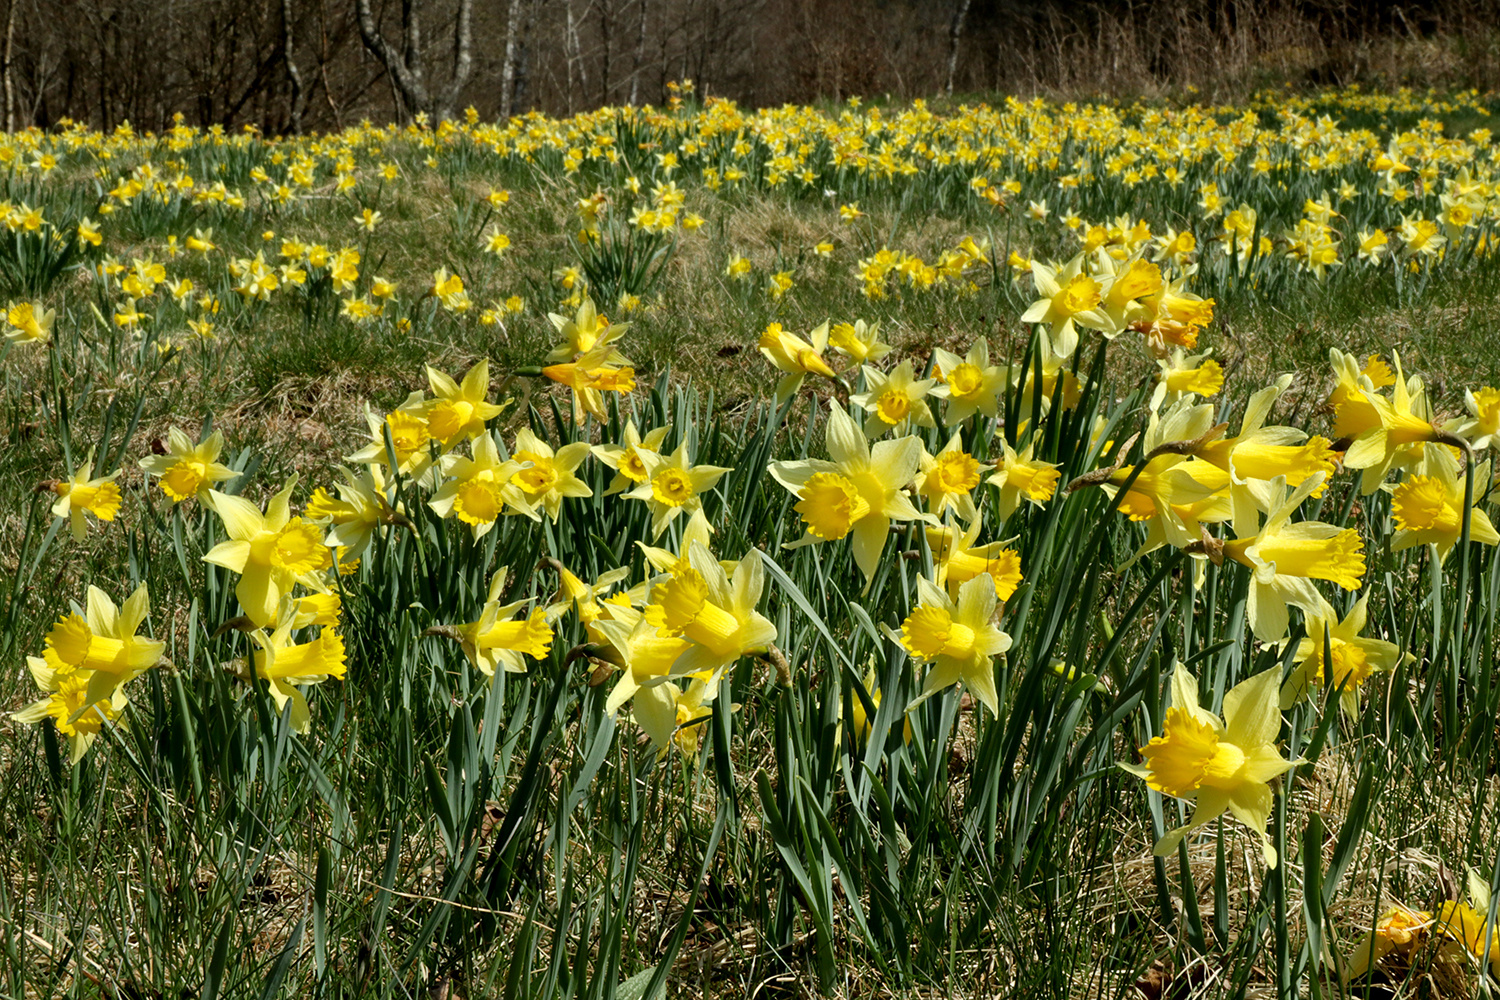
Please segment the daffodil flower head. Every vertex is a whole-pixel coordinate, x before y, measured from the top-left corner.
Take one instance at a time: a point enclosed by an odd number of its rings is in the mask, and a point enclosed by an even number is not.
[[[584,296],[574,315],[570,317],[550,312],[548,318],[563,339],[546,357],[547,362],[564,362],[579,356],[598,352],[602,363],[624,365],[630,362],[614,347],[629,329],[629,323],[611,324],[608,319],[600,315],[591,297]]]
[[[555,450],[525,426],[518,431],[511,457],[522,466],[511,475],[510,483],[521,491],[528,506],[542,508],[554,523],[559,516],[562,500],[566,497],[588,497],[593,492],[576,474],[576,470],[590,454],[590,445],[585,441],[574,442]]]
[[[826,322],[810,332],[808,339],[804,339],[783,329],[780,323],[770,323],[757,342],[761,353],[785,374],[778,384],[775,395],[778,405],[784,404],[800,387],[806,374],[815,374],[827,378],[836,378],[836,374],[822,356],[828,345],[829,326]]]
[[[401,504],[393,507],[386,498],[385,487],[379,466],[366,466],[356,472],[340,464],[337,468],[342,481],[335,486],[338,496],[337,500],[322,488],[317,489],[306,505],[305,514],[309,520],[329,527],[325,543],[340,550],[338,562],[342,564],[359,558],[369,546],[378,530],[383,526],[397,522],[401,515]]]
[[[484,433],[486,422],[499,414],[503,407],[486,401],[489,385],[489,364],[487,358],[478,361],[465,376],[461,384],[430,366],[425,369],[434,398],[426,404],[427,432],[447,449],[459,441],[472,438]]]
[[[429,444],[433,437],[424,414],[426,403],[420,392],[412,392],[401,406],[382,417],[366,406],[366,418],[371,440],[365,447],[347,456],[347,460],[355,463],[388,467],[393,451],[397,474],[426,479],[433,464],[432,450]]]
[[[771,476],[800,498],[797,507],[807,530],[803,538],[789,544],[789,548],[836,540],[852,534],[854,560],[868,581],[873,578],[893,520],[920,520],[935,524],[935,519],[918,511],[904,493],[920,465],[921,443],[913,435],[869,444],[860,428],[840,405],[830,407],[826,435],[828,460],[809,459],[771,463]]]
[[[1081,253],[1059,268],[1032,262],[1031,273],[1039,297],[1021,317],[1022,322],[1048,325],[1053,349],[1060,358],[1071,357],[1078,346],[1078,326],[1104,331],[1112,328],[1111,320],[1102,307],[1102,294],[1106,289],[1086,268],[1087,256]]]
[[[12,720],[31,725],[51,718],[58,733],[69,740],[69,764],[75,764],[82,759],[106,722],[115,723],[129,701],[122,686],[117,686],[102,700],[89,700],[87,692],[95,675],[90,670],[65,667],[56,669],[42,658],[28,657],[28,667],[35,683],[46,696],[11,715]]]
[[[69,479],[54,483],[51,488],[58,498],[50,510],[55,517],[68,517],[72,535],[75,541],[81,541],[87,536],[87,521],[84,514],[91,514],[101,521],[113,521],[119,512],[123,495],[114,480],[120,475],[119,470],[107,476],[97,477],[92,476],[93,454],[92,449],[83,462]]]
[[[858,364],[877,361],[889,353],[893,347],[880,339],[880,325],[879,321],[867,324],[864,320],[856,320],[851,323],[846,322],[834,324],[829,334],[828,345]]]
[[[1280,702],[1283,712],[1304,698],[1316,697],[1324,690],[1339,692],[1341,708],[1350,718],[1358,715],[1361,686],[1376,672],[1393,670],[1402,660],[1400,649],[1395,643],[1360,636],[1367,623],[1368,593],[1362,595],[1342,621],[1331,606],[1324,602],[1316,613],[1306,614],[1307,634],[1298,644],[1293,656],[1294,667],[1282,685]]]
[[[238,473],[217,461],[225,444],[221,432],[215,431],[201,443],[195,445],[185,433],[174,426],[168,430],[168,446],[165,454],[149,456],[140,460],[139,465],[146,474],[157,477],[160,488],[176,504],[195,496],[200,502],[206,502],[210,491],[216,484],[234,478]]]
[[[87,588],[85,607],[60,618],[46,634],[42,660],[47,668],[58,674],[74,673],[85,682],[78,695],[87,699],[79,707],[105,701],[125,683],[159,663],[165,647],[163,642],[136,635],[150,613],[149,594],[143,583],[118,608],[103,591],[92,585]]]
[[[476,541],[489,532],[503,513],[512,512],[538,520],[540,516],[523,488],[515,482],[515,477],[526,469],[523,462],[515,459],[502,459],[492,435],[486,432],[470,441],[471,458],[454,453],[443,456],[439,466],[444,482],[429,502],[429,507],[441,517],[455,516],[470,526]]]
[[[1444,561],[1461,539],[1464,519],[1464,485],[1450,462],[1444,460],[1426,463],[1432,474],[1413,474],[1391,489],[1391,516],[1397,529],[1391,538],[1391,551],[1399,551],[1421,544],[1431,544],[1440,562]],[[1500,544],[1500,536],[1476,495],[1475,502],[1469,510],[1469,542],[1487,545]],[[1475,483],[1489,482],[1491,463],[1485,462],[1474,471]]]
[[[994,624],[998,589],[988,573],[975,576],[960,586],[956,601],[948,593],[924,577],[917,580],[919,602],[903,622],[899,633],[889,632],[913,659],[929,665],[918,702],[960,682],[993,713],[999,714],[998,697],[995,683],[993,658],[1011,648],[1012,638]]]
[[[332,565],[332,557],[316,524],[290,514],[290,494],[296,482],[295,476],[268,503],[264,514],[245,498],[210,491],[212,509],[219,515],[230,538],[207,552],[203,560],[241,575],[235,591],[245,616],[257,627],[265,627],[274,619],[280,602],[299,581],[314,587],[313,576]]]
[[[988,343],[983,337],[973,344],[965,357],[960,357],[940,348],[934,349],[933,375],[938,381],[931,394],[936,397],[946,399],[945,421],[948,426],[955,427],[967,420],[977,412],[994,419],[998,413],[999,402],[1007,380],[1006,369],[990,364]]]
[[[1154,847],[1158,858],[1171,854],[1185,835],[1219,817],[1227,809],[1258,836],[1268,868],[1279,863],[1267,829],[1274,793],[1270,782],[1304,761],[1283,759],[1274,745],[1282,723],[1279,707],[1280,671],[1272,668],[1241,682],[1223,696],[1223,720],[1199,706],[1197,680],[1178,662],[1171,680],[1171,704],[1165,715],[1162,734],[1140,749],[1144,764],[1120,766],[1145,780],[1153,790],[1196,803],[1188,824],[1169,831]]]
[[[950,596],[956,597],[960,586],[970,580],[987,573],[993,580],[998,601],[1005,601],[1011,597],[1023,579],[1020,556],[1010,545],[1012,540],[1002,540],[979,545],[978,540],[983,525],[977,517],[961,531],[952,526],[928,527],[925,534],[933,558],[935,582],[948,590]]]
[[[1282,476],[1269,482],[1253,480],[1231,486],[1236,539],[1223,543],[1223,554],[1253,570],[1246,609],[1254,635],[1263,641],[1274,642],[1285,636],[1288,624],[1287,604],[1295,605],[1308,614],[1317,614],[1325,604],[1312,581],[1325,579],[1351,591],[1360,588],[1365,570],[1363,543],[1357,531],[1317,521],[1292,522],[1290,518],[1306,498],[1323,485],[1324,475],[1320,472],[1308,477],[1300,486],[1290,492]],[[1264,525],[1258,525],[1260,511],[1267,514]]]
[[[518,618],[514,617],[528,602],[524,600],[501,604],[507,573],[506,567],[492,575],[487,601],[478,620],[457,627],[457,634],[466,656],[485,675],[493,678],[498,669],[514,673],[526,673],[525,655],[540,661],[549,654],[554,636],[544,609],[536,608]]]
[[[687,554],[686,564],[681,559],[668,578],[652,588],[644,618],[664,637],[683,637],[692,644],[673,664],[672,674],[709,676],[749,654],[764,652],[777,637],[777,627],[756,610],[764,586],[764,569],[759,551],[752,549],[736,565],[731,577],[704,544],[695,541]]]
[[[730,468],[693,464],[688,460],[685,440],[669,457],[652,451],[640,451],[635,454],[647,474],[647,479],[625,494],[626,498],[642,500],[649,505],[652,515],[652,540],[659,538],[666,528],[680,513],[701,510],[702,494],[711,489]]]
[[[984,481],[985,472],[991,467],[990,463],[981,463],[963,449],[961,434],[956,430],[946,445],[935,455],[928,455],[924,448],[920,458],[920,470],[913,481],[917,493],[925,498],[931,514],[938,516],[951,509],[967,522],[978,520],[978,510],[971,493]]]
[[[915,426],[934,427],[934,421],[925,399],[936,383],[935,379],[917,379],[910,361],[903,361],[890,374],[866,365],[863,370],[867,388],[865,392],[852,395],[849,402],[868,411],[869,415],[864,424],[865,434],[873,439],[890,432],[906,431]]]
[[[623,431],[621,443],[615,444],[606,443],[593,446],[593,454],[608,467],[616,471],[604,494],[611,495],[632,489],[650,478],[641,456],[643,452],[659,453],[663,443],[670,430],[670,425],[654,428],[642,436],[636,426],[634,420],[629,419]]]
[[[305,643],[295,643],[292,634],[296,626],[297,614],[294,602],[287,600],[282,604],[276,628],[270,633],[258,629],[250,634],[258,649],[253,654],[254,674],[266,682],[278,712],[286,711],[290,704],[290,724],[295,731],[305,735],[310,731],[310,708],[300,686],[320,683],[331,678],[342,679],[346,671],[345,646],[336,629],[324,625],[316,637]]]
[[[998,517],[1002,520],[1009,518],[1024,500],[1039,508],[1053,498],[1060,475],[1059,466],[1033,458],[1034,439],[1019,453],[1002,439],[1003,459],[996,464],[996,470],[986,481],[999,489]]]

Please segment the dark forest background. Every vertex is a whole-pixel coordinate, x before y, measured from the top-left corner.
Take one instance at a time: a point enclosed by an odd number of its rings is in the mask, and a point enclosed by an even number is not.
[[[180,110],[194,126],[255,124],[272,133],[335,129],[367,117],[377,121],[451,115],[472,105],[487,121],[536,108],[556,115],[614,103],[661,103],[669,80],[690,79],[703,92],[758,106],[860,95],[922,96],[992,92],[1084,97],[1099,93],[1148,95],[1196,86],[1207,100],[1230,100],[1264,84],[1474,87],[1500,86],[1500,0],[1395,3],[1352,0],[1121,0],[1090,2],[995,0],[68,0],[0,0],[5,6],[1,73],[6,127],[49,126],[66,117],[108,130],[127,120],[136,128],[159,130]]]

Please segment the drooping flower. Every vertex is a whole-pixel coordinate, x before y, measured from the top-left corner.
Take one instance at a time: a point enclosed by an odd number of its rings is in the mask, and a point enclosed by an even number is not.
[[[492,575],[489,592],[479,620],[440,631],[459,640],[466,656],[485,675],[493,678],[498,670],[516,673],[526,673],[525,655],[538,660],[545,658],[550,650],[554,635],[543,608],[535,608],[528,614],[519,618],[512,617],[527,604],[525,600],[501,604],[507,573],[507,568],[502,568]]]
[[[290,702],[290,724],[295,731],[304,735],[310,731],[310,708],[300,686],[321,683],[331,678],[342,679],[346,671],[345,646],[336,629],[330,626],[321,627],[318,635],[307,643],[294,643],[292,635],[297,619],[294,602],[287,601],[283,604],[276,628],[268,634],[263,630],[252,631],[251,638],[259,648],[252,653],[255,674],[266,682],[279,713],[285,710]]]
[[[799,389],[805,376],[810,373],[833,379],[837,375],[822,357],[828,343],[829,327],[826,322],[810,332],[808,341],[785,330],[780,323],[770,323],[757,341],[760,352],[785,374],[777,385],[775,398],[778,405],[783,404]]]
[[[1282,723],[1278,705],[1279,670],[1267,670],[1242,681],[1223,696],[1223,721],[1198,705],[1198,683],[1180,662],[1173,671],[1171,700],[1161,734],[1140,749],[1143,765],[1120,764],[1126,770],[1145,780],[1149,787],[1164,794],[1196,803],[1189,823],[1166,833],[1153,848],[1157,857],[1170,855],[1185,835],[1219,817],[1226,809],[1258,835],[1267,867],[1276,867],[1278,859],[1267,829],[1274,793],[1271,781],[1304,761],[1283,759],[1274,744]]]

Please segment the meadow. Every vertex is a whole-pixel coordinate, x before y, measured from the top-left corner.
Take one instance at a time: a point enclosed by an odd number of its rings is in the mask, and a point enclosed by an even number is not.
[[[678,85],[667,107],[388,125],[290,139],[216,128],[100,133],[75,124],[2,136],[0,379],[0,996],[646,998],[685,996],[1469,997],[1500,984],[1499,677],[1500,271],[1493,96],[1474,93],[1265,92],[1236,107],[1172,101],[848,103],[749,111]]]

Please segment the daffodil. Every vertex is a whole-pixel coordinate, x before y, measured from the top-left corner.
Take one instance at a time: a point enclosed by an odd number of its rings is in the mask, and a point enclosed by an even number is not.
[[[88,699],[87,690],[94,675],[91,671],[68,668],[56,669],[38,657],[28,657],[28,666],[34,682],[47,696],[10,715],[12,719],[20,723],[35,724],[51,717],[58,733],[69,740],[69,764],[75,764],[82,759],[106,722],[116,722],[128,702],[125,692],[118,685],[103,699]]]
[[[1085,254],[1079,254],[1059,269],[1034,262],[1030,270],[1039,297],[1020,318],[1023,323],[1048,324],[1053,348],[1058,356],[1065,358],[1073,355],[1078,343],[1077,326],[1102,330],[1111,328],[1111,321],[1102,307],[1102,285],[1084,269],[1087,261]]]
[[[1284,711],[1303,698],[1316,696],[1321,690],[1339,691],[1342,710],[1351,717],[1358,716],[1360,687],[1374,672],[1394,670],[1402,658],[1399,646],[1384,640],[1365,638],[1360,635],[1366,626],[1368,593],[1362,595],[1345,618],[1339,620],[1336,612],[1324,600],[1315,611],[1306,614],[1306,636],[1299,643],[1293,655],[1294,669],[1290,672],[1281,688],[1281,707]],[[1325,647],[1329,655],[1325,663]]]
[[[518,618],[513,617],[529,602],[525,600],[501,604],[508,570],[502,568],[492,575],[486,602],[477,621],[456,626],[440,627],[434,632],[458,639],[466,656],[485,675],[493,678],[498,670],[514,673],[526,673],[526,656],[540,661],[548,655],[554,636],[544,609],[536,607],[528,614]]]
[[[670,522],[683,512],[689,513],[701,509],[703,493],[711,489],[729,469],[710,465],[693,465],[688,458],[685,441],[668,457],[646,449],[636,453],[648,477],[623,496],[644,501],[650,506],[652,517],[652,539],[659,538]]]
[[[605,641],[616,650],[624,669],[606,701],[605,712],[613,714],[628,701],[634,701],[634,710],[638,723],[650,733],[658,746],[666,746],[675,723],[675,702],[680,689],[670,683],[675,663],[691,649],[692,643],[680,635],[662,635],[656,626],[647,622],[643,613],[633,608],[612,608],[609,618],[596,622],[595,628]]]
[[[917,379],[910,361],[902,361],[891,373],[885,373],[866,365],[863,370],[867,388],[865,392],[850,396],[850,402],[870,412],[863,427],[866,435],[873,439],[886,433],[907,431],[916,426],[934,427],[934,421],[925,400],[935,383],[935,379]]]
[[[668,578],[652,588],[644,618],[664,637],[683,637],[692,645],[672,665],[672,675],[709,674],[731,665],[747,654],[764,652],[777,635],[776,626],[756,610],[765,583],[761,552],[752,548],[737,564],[731,577],[704,544],[695,541],[686,555],[686,564],[680,559]]]
[[[631,418],[626,424],[619,444],[601,444],[593,446],[593,453],[598,459],[616,472],[605,492],[606,496],[629,490],[648,480],[649,476],[641,455],[646,452],[658,454],[670,429],[670,424],[649,430],[643,438]]]
[[[829,326],[825,323],[814,329],[806,340],[783,329],[781,323],[770,323],[757,341],[760,352],[785,374],[777,385],[775,396],[778,405],[785,403],[800,387],[805,376],[810,373],[833,379],[837,375],[822,357],[828,344]]]
[[[397,522],[398,513],[387,500],[378,467],[368,466],[356,472],[344,466],[337,466],[342,482],[335,485],[337,498],[322,488],[317,489],[306,505],[305,512],[308,519],[329,528],[325,541],[328,546],[337,548],[339,564],[359,558],[368,547],[379,527]]]
[[[167,453],[141,459],[138,464],[146,474],[157,477],[161,489],[175,504],[194,496],[201,502],[206,502],[210,491],[216,484],[234,478],[238,473],[217,461],[225,443],[222,434],[216,430],[196,446],[185,433],[174,426],[169,428]]]
[[[23,302],[11,305],[6,312],[7,329],[4,336],[12,342],[26,344],[44,344],[50,341],[55,317],[55,310],[44,309],[39,303]]]
[[[422,480],[426,480],[433,465],[432,449],[428,446],[432,438],[427,421],[421,411],[426,408],[420,392],[412,392],[401,406],[382,417],[366,406],[366,418],[370,436],[369,444],[346,457],[350,462],[388,467],[393,451],[397,473]],[[387,434],[391,440],[387,448]]]
[[[117,688],[159,663],[166,646],[163,642],[136,635],[151,611],[147,589],[143,583],[118,608],[103,591],[92,585],[87,588],[85,606],[59,618],[45,636],[42,663],[58,675],[74,671],[85,681],[78,694],[88,706],[110,698]]]
[[[1294,604],[1306,613],[1318,613],[1324,601],[1312,581],[1325,579],[1351,591],[1360,588],[1365,570],[1363,543],[1356,530],[1314,521],[1291,522],[1291,516],[1311,493],[1323,485],[1324,474],[1320,472],[1309,477],[1291,492],[1281,476],[1271,482],[1255,481],[1232,487],[1236,539],[1222,543],[1222,553],[1253,570],[1246,610],[1254,636],[1266,642],[1279,641],[1286,633],[1289,620],[1287,605]],[[1256,526],[1260,511],[1267,513],[1264,525]]]
[[[960,585],[956,601],[927,578],[917,578],[918,603],[902,623],[899,635],[889,629],[891,636],[915,659],[929,665],[918,702],[960,682],[993,713],[1000,714],[992,658],[1010,649],[1012,638],[994,624],[997,600],[995,581],[987,574],[980,574]]]
[[[1189,394],[1204,397],[1216,395],[1223,388],[1224,376],[1222,367],[1208,356],[1208,352],[1188,356],[1179,348],[1174,348],[1169,357],[1157,360],[1161,372],[1152,399],[1152,409],[1158,408],[1165,402],[1173,402]]]
[[[1431,475],[1411,475],[1392,489],[1391,516],[1397,528],[1391,538],[1390,551],[1399,551],[1421,544],[1431,544],[1440,562],[1444,561],[1462,536],[1465,487],[1448,461],[1428,463]],[[1500,543],[1500,535],[1477,499],[1469,509],[1469,540],[1474,543],[1489,545]],[[1478,485],[1490,480],[1490,466],[1487,461],[1475,471],[1474,479]]]
[[[203,560],[241,575],[234,591],[244,613],[255,627],[266,627],[275,616],[281,600],[296,584],[331,566],[332,559],[316,524],[290,515],[290,494],[296,481],[296,476],[268,502],[264,514],[245,498],[210,491],[211,508],[220,516],[230,537],[205,554]]]
[[[999,401],[1007,380],[1006,369],[991,364],[987,339],[980,338],[973,344],[965,357],[960,357],[940,348],[934,348],[933,376],[940,382],[932,389],[932,395],[946,400],[945,421],[949,427],[960,425],[977,412],[993,419],[998,415]]]
[[[966,521],[975,521],[979,515],[971,492],[984,481],[985,472],[991,467],[989,463],[981,463],[962,448],[961,434],[955,431],[946,445],[935,455],[929,455],[924,448],[920,456],[920,468],[914,480],[915,492],[926,499],[929,513],[939,517],[947,510],[954,510]]]
[[[961,532],[952,526],[927,527],[926,536],[933,559],[935,582],[944,587],[955,597],[961,584],[987,573],[993,580],[997,597],[1001,602],[1010,598],[1022,580],[1020,557],[1007,541],[996,541],[981,545],[977,544],[981,528],[980,519],[974,519]]]
[[[1436,440],[1439,431],[1430,421],[1425,396],[1419,380],[1406,381],[1398,355],[1394,360],[1396,371],[1392,401],[1376,393],[1367,393],[1364,401],[1373,407],[1379,422],[1358,435],[1345,452],[1343,463],[1347,468],[1364,470],[1361,482],[1362,493],[1369,494],[1377,490],[1392,467],[1409,468],[1424,459],[1426,443]]]
[[[74,541],[82,541],[87,535],[87,521],[84,514],[92,514],[101,522],[115,520],[121,506],[122,494],[114,480],[121,474],[119,470],[104,477],[92,477],[93,453],[91,450],[83,462],[69,479],[52,483],[51,490],[58,498],[50,510],[55,517],[68,517]]]
[[[829,334],[828,345],[858,364],[876,361],[891,352],[892,346],[880,340],[880,322],[867,324],[864,320],[856,320],[852,323],[847,322],[834,324]]]
[[[868,581],[873,578],[893,520],[934,520],[918,511],[903,492],[916,474],[922,449],[919,439],[909,436],[870,444],[848,413],[836,404],[831,406],[825,435],[829,460],[810,459],[776,462],[769,467],[773,477],[800,499],[795,506],[805,525],[806,535],[788,547],[836,541],[852,534],[854,560]]]
[[[540,518],[522,487],[514,482],[514,477],[523,470],[522,461],[514,459],[501,460],[493,437],[487,433],[470,440],[471,458],[455,453],[443,456],[439,466],[444,482],[429,502],[429,507],[441,517],[455,516],[471,526],[473,537],[477,540],[486,534],[505,511],[510,510],[535,519]]]
[[[616,353],[613,347],[604,344],[570,362],[549,365],[542,370],[546,378],[568,386],[573,392],[573,419],[576,424],[582,424],[586,413],[601,421],[608,419],[601,393],[608,391],[626,393],[633,391],[635,386],[634,370],[630,366],[620,367],[608,359]]]
[[[486,401],[489,387],[489,359],[481,359],[471,367],[460,385],[444,373],[427,365],[426,372],[434,398],[426,404],[425,411],[428,433],[446,448],[450,448],[460,440],[469,439],[484,433],[486,422],[499,414],[503,407]]]
[[[628,566],[605,572],[590,584],[559,564],[557,568],[559,575],[559,589],[553,600],[543,611],[548,622],[555,622],[570,609],[574,609],[593,642],[605,642],[605,638],[596,627],[599,621],[616,617],[615,612],[620,606],[619,602],[606,596],[610,590],[629,577],[630,571]],[[630,606],[627,595],[626,607]]]
[[[1485,386],[1476,391],[1465,389],[1465,405],[1467,416],[1454,421],[1446,428],[1467,440],[1471,448],[1477,452],[1490,448],[1500,449],[1500,389]]]
[[[1033,458],[1034,441],[1028,443],[1025,449],[1019,453],[1002,439],[1003,459],[996,463],[996,471],[985,481],[997,487],[999,499],[997,513],[1001,520],[1009,518],[1015,511],[1023,499],[1039,508],[1053,497],[1060,475],[1059,466]]]
[[[1196,803],[1189,823],[1168,832],[1156,843],[1154,852],[1159,858],[1171,854],[1185,835],[1219,817],[1226,809],[1258,836],[1267,866],[1274,868],[1279,861],[1267,829],[1274,793],[1271,781],[1304,761],[1283,759],[1274,744],[1283,722],[1278,708],[1279,670],[1267,670],[1242,681],[1223,696],[1223,720],[1199,706],[1197,682],[1180,662],[1173,671],[1171,701],[1163,723],[1163,733],[1139,749],[1144,761],[1141,766],[1121,765],[1157,792]]]
[[[546,357],[547,362],[564,362],[582,355],[594,355],[600,364],[627,365],[628,361],[615,346],[629,328],[629,324],[611,324],[608,319],[598,313],[592,298],[585,296],[572,317],[549,312],[548,318],[563,339]]]
[[[524,426],[518,431],[512,458],[523,465],[510,476],[510,483],[521,490],[528,506],[543,508],[551,520],[556,521],[560,512],[563,497],[588,497],[593,492],[576,474],[577,469],[590,453],[590,445],[585,441],[574,442],[555,450]]]
[[[460,276],[451,273],[445,268],[439,268],[434,274],[431,294],[436,297],[445,310],[451,312],[462,312],[467,310],[472,304],[465,290],[464,284]]]
[[[336,629],[324,625],[314,639],[300,644],[292,641],[296,617],[292,602],[284,603],[275,631],[257,630],[250,635],[258,648],[253,653],[254,674],[266,682],[278,712],[284,712],[290,703],[290,726],[305,736],[310,730],[310,707],[299,686],[317,684],[331,678],[342,679],[346,671],[345,646]]]

